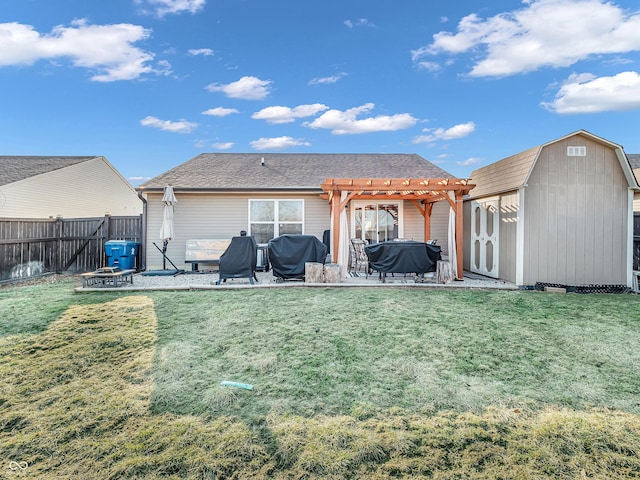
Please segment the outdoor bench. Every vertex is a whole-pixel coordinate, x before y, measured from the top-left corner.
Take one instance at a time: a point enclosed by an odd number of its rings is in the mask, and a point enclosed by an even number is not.
[[[220,257],[226,250],[231,243],[231,239],[192,239],[186,241],[185,263],[192,263],[192,271],[197,271],[199,264],[208,264],[218,266],[219,264]]]

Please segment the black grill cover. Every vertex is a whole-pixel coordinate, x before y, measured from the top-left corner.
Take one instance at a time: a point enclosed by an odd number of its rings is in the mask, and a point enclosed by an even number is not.
[[[237,236],[232,238],[230,245],[220,257],[219,262],[219,269],[220,279],[235,278],[252,278],[256,270],[257,258],[257,245],[253,236]]]
[[[274,276],[285,279],[304,278],[306,262],[325,263],[327,252],[327,248],[325,244],[312,235],[299,235],[285,234],[268,241],[268,254]]]
[[[437,267],[437,261],[441,259],[441,247],[436,245],[430,245],[422,242],[412,241],[388,241],[365,246],[365,251],[368,257],[370,267],[374,270],[384,273],[420,273],[435,272]]]

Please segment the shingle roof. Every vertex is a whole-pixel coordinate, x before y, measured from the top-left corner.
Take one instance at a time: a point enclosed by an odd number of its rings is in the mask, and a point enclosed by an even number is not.
[[[636,169],[640,169],[640,154],[626,154],[627,157],[629,161],[631,168],[635,170]]]
[[[454,178],[451,174],[415,154],[321,154],[271,153],[204,153],[142,184],[139,189],[156,189],[171,185],[176,189],[232,190],[289,189],[320,189],[320,185],[328,178]],[[260,164],[264,158],[264,167]]]
[[[63,168],[95,158],[95,156],[14,156],[0,156],[0,186],[5,185]]]
[[[471,177],[471,182],[477,186],[470,192],[470,198],[475,198],[488,195],[514,190],[523,185],[536,159],[541,147],[537,146],[479,169],[472,172]]]
[[[616,148],[621,148],[620,146],[583,130],[579,130],[566,136],[524,151],[473,171],[469,181],[477,186],[469,194],[470,199],[502,193],[515,190],[524,185],[541,149],[546,146],[566,138],[581,135]],[[632,168],[640,167],[640,155],[627,155]],[[632,162],[638,160],[638,165],[634,167]]]

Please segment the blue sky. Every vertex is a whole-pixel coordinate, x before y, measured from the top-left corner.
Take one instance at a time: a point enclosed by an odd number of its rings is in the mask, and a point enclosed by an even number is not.
[[[0,14],[0,155],[104,155],[134,186],[204,152],[416,153],[458,177],[468,177],[475,168],[582,129],[622,145],[627,153],[640,153],[640,7],[636,1],[570,0],[495,0],[485,7],[469,1],[297,0],[55,0],[4,0]]]

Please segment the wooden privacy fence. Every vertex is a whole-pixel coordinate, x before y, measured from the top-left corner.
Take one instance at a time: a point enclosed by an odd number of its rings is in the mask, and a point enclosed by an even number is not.
[[[47,273],[82,272],[92,271],[106,265],[105,249],[105,242],[109,240],[127,240],[141,243],[142,235],[142,216],[130,216],[116,217],[108,215],[104,217],[72,219],[57,218],[51,219],[0,219],[0,282],[43,275]]]

